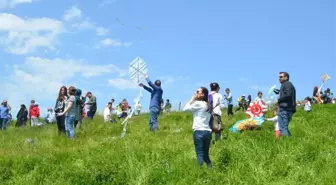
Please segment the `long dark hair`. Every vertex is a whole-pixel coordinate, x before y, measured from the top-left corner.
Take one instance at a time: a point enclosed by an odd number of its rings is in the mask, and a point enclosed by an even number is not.
[[[67,88],[64,86],[62,86],[59,91],[58,98],[57,99],[58,101],[62,101],[63,100],[62,89],[64,88],[65,89],[64,92],[64,96],[67,96]]]
[[[316,86],[315,85],[313,92],[313,97],[314,97],[318,96],[316,95],[318,91],[318,87]]]
[[[205,95],[199,100],[204,101],[208,103],[208,96],[209,92],[207,88],[203,87],[200,87],[201,90],[202,88],[202,93]]]

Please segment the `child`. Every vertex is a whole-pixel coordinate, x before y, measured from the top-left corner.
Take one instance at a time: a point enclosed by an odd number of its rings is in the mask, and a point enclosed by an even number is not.
[[[105,123],[109,123],[111,119],[112,104],[113,103],[109,102],[104,110],[104,121]]]
[[[274,123],[275,133],[276,139],[280,139],[280,132],[278,124],[277,108],[277,106],[274,110],[274,117],[272,118],[265,118],[266,121],[273,121]]]
[[[311,110],[312,99],[310,97],[306,97],[304,101],[304,105],[305,103],[304,108],[305,112],[310,112]]]

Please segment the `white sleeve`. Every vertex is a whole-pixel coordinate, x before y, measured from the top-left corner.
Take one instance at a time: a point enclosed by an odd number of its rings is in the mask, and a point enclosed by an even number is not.
[[[185,111],[189,111],[194,112],[200,109],[204,108],[201,103],[203,103],[199,101],[195,101],[190,104],[189,101],[185,106],[183,110]]]
[[[224,101],[223,97],[220,93],[219,96],[218,100],[220,108],[224,108],[225,107],[224,102]]]
[[[278,119],[278,116],[276,116],[272,118],[267,118],[264,120],[269,121],[274,121]]]

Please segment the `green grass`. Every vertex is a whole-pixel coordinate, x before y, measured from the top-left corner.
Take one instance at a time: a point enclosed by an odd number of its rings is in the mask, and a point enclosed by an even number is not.
[[[129,123],[126,136],[122,139],[112,139],[119,136],[123,127],[119,124],[104,124],[101,117],[97,117],[92,123],[84,125],[82,129],[76,131],[76,140],[71,140],[57,135],[56,125],[48,125],[44,128],[16,128],[12,126],[6,131],[0,131],[0,184],[58,184],[62,185],[87,184],[132,184],[156,185],[165,184],[174,185],[229,184],[250,185],[254,184],[271,185],[295,185],[300,184],[315,185],[336,184],[336,113],[336,105],[314,105],[312,113],[305,113],[300,108],[293,118],[289,128],[294,136],[276,141],[274,137],[273,122],[265,122],[261,130],[244,132],[240,134],[229,133],[229,138],[211,146],[210,156],[214,165],[214,169],[210,170],[198,167],[195,155],[191,129],[192,121],[191,113],[174,113],[170,116],[163,116],[159,118],[160,131],[156,133],[150,133],[148,127],[148,115],[133,117]],[[232,118],[222,117],[227,129],[238,120],[243,118],[245,114],[241,113]],[[25,143],[26,137],[34,140],[35,144]]]

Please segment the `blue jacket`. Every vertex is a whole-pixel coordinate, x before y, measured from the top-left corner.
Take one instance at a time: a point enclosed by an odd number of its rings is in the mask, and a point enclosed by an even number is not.
[[[5,119],[11,118],[10,117],[9,112],[9,108],[7,106],[1,105],[0,106],[0,118]]]
[[[161,103],[163,92],[163,91],[161,87],[154,84],[150,81],[151,80],[147,78],[146,80],[150,87],[149,87],[145,85],[142,87],[146,90],[151,93],[150,108],[155,107],[159,109],[161,108]]]

